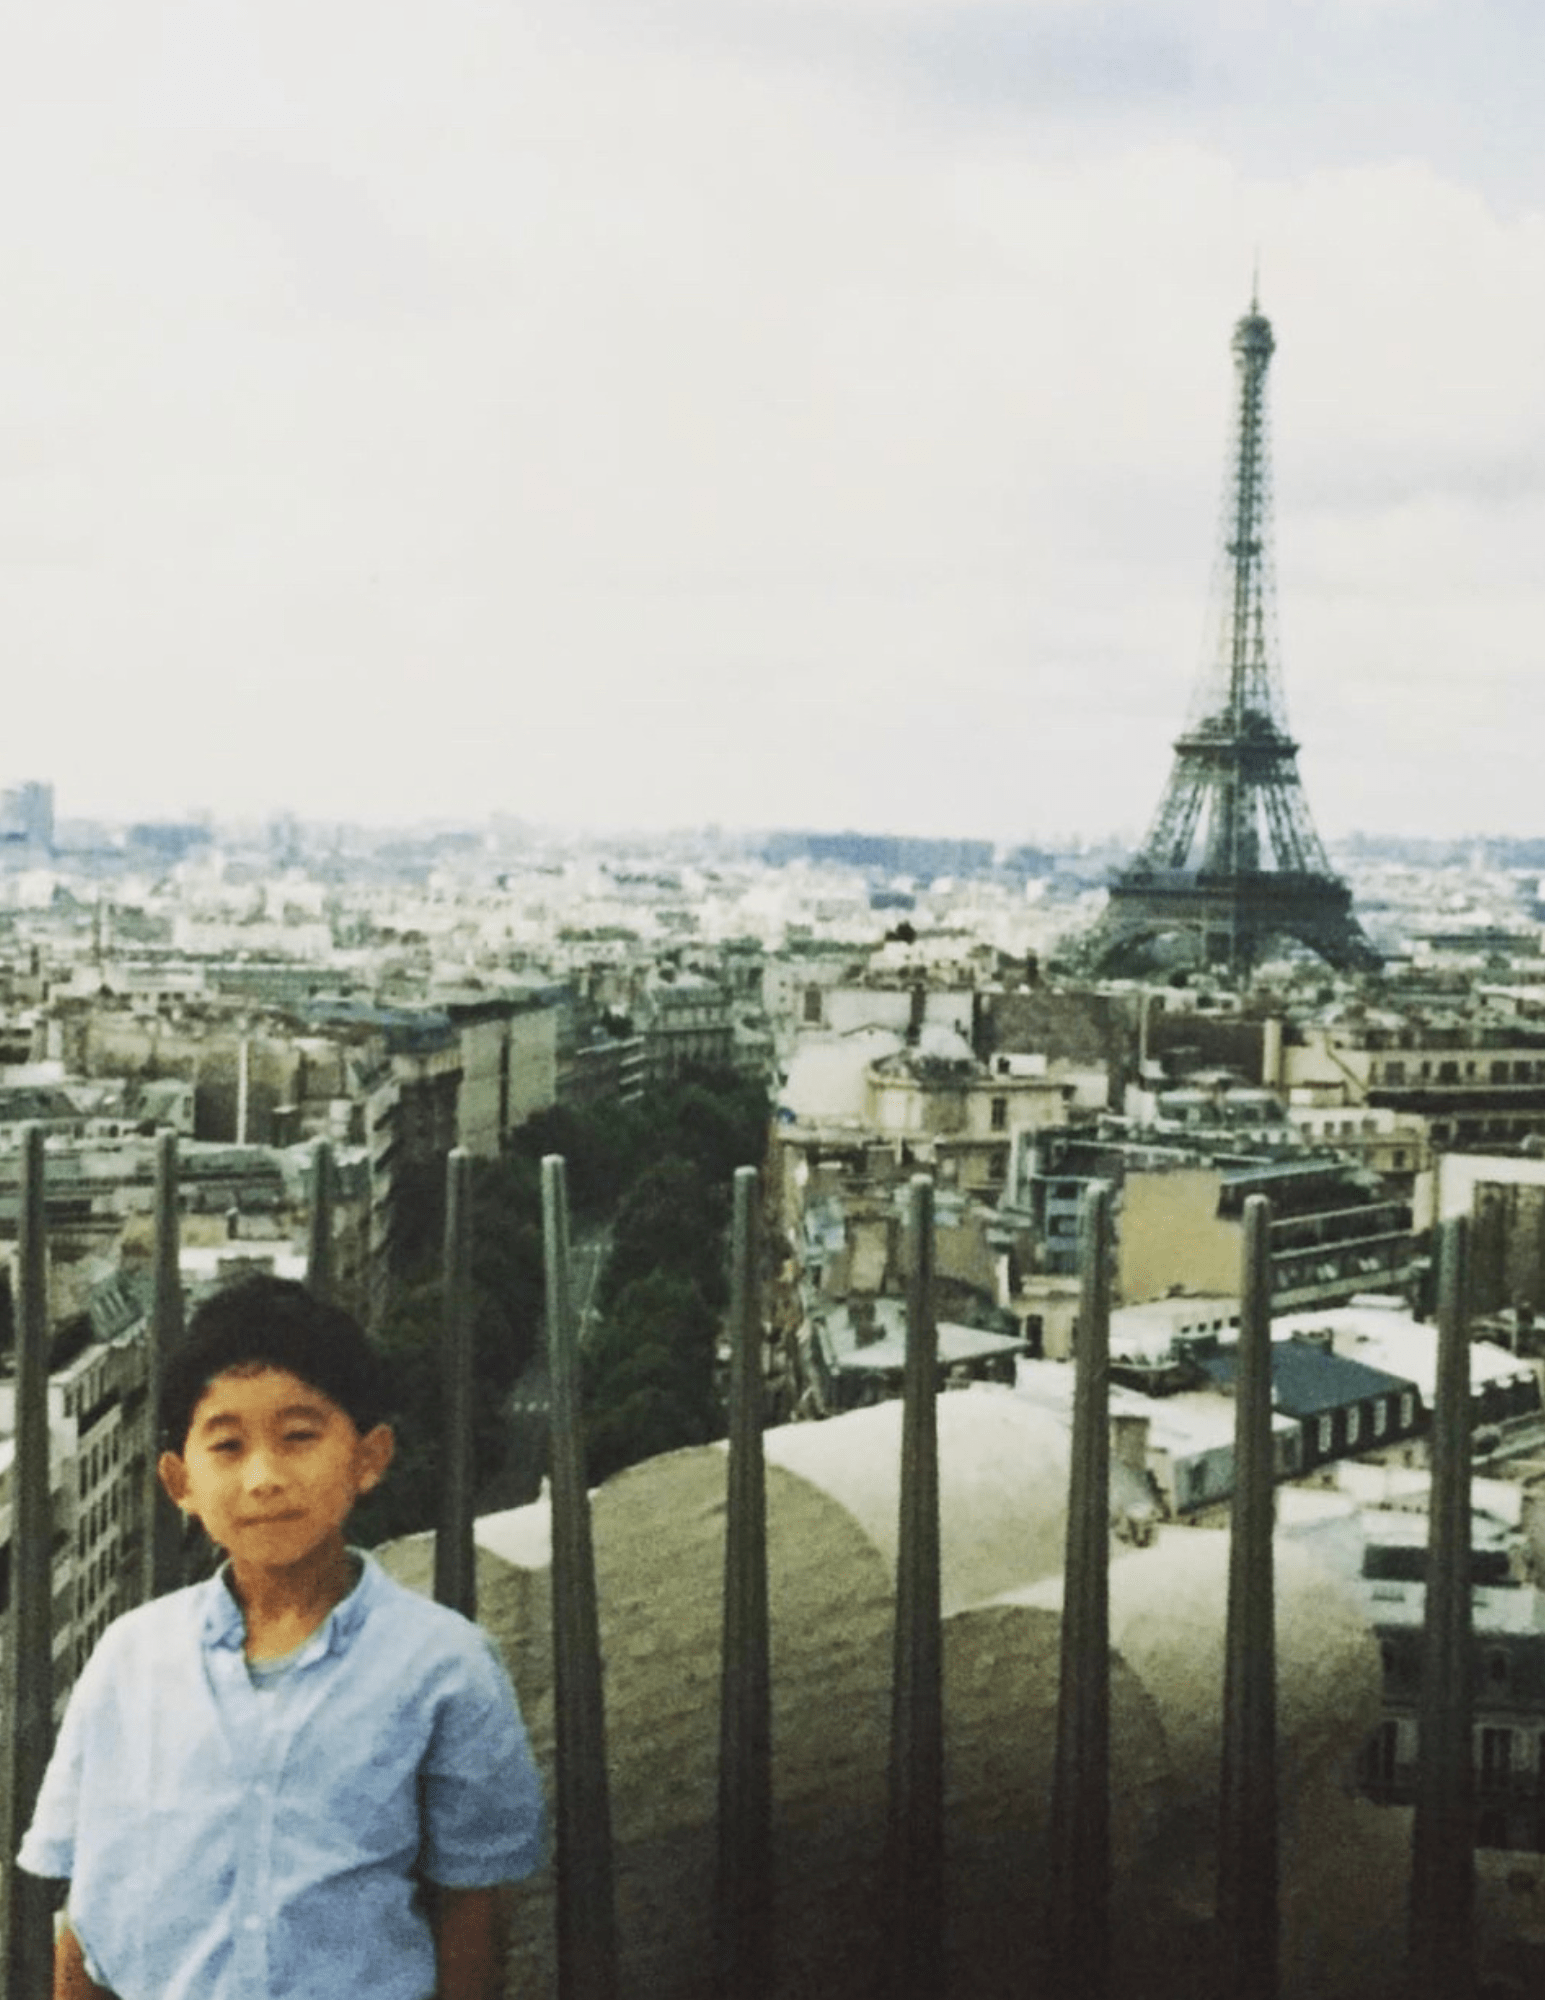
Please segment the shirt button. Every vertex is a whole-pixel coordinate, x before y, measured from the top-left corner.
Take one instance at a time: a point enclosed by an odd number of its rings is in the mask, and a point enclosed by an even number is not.
[[[261,1927],[261,1918],[254,1914],[243,1918],[243,1929],[249,1932],[258,1931]]]

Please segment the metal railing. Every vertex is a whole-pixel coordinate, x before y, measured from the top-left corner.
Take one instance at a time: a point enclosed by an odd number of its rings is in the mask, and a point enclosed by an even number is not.
[[[1085,2000],[1110,2000],[1111,1932],[1108,1348],[1110,1189],[1095,1182],[1084,1200],[1050,1881],[1026,1880],[1026,1939],[1040,1923],[1047,1955],[1025,1954],[1023,1994],[1077,1992]],[[942,2000],[947,1992],[945,1754],[932,1184],[921,1176],[909,1188],[911,1263],[901,1454],[888,1807],[874,1953],[877,2000]],[[761,2000],[776,1988],[771,1703],[756,1172],[744,1168],[734,1182],[717,1869],[712,1884],[682,1883],[681,1895],[714,1897],[719,1991]],[[542,1161],[551,1447],[555,1779],[556,1975],[559,2000],[616,2000],[620,1961],[596,1577],[584,1467],[578,1333],[569,1286],[569,1219],[563,1159]],[[1221,1732],[1217,1954],[1230,1993],[1274,2000],[1279,1953],[1268,1200],[1246,1205],[1234,1487]],[[1432,1542],[1435,1609],[1429,1617],[1410,1925],[1413,1994],[1472,1992],[1473,1781],[1469,1759],[1467,1538],[1468,1402],[1463,1304],[1464,1226],[1445,1225]],[[49,1454],[41,1131],[25,1135],[17,1329],[17,1404],[0,1822],[12,1856],[34,1804],[51,1741]],[[435,1594],[469,1614],[476,1608],[470,1447],[472,1366],[470,1159],[450,1156],[445,1251],[444,1406],[449,1415],[444,1506],[436,1534]],[[47,1889],[11,1866],[1,1869],[7,1996],[35,2000],[49,1991],[50,1919]],[[175,1141],[164,1138],[158,1155],[155,1300],[149,1344],[151,1394],[180,1331]],[[143,1593],[160,1592],[176,1579],[176,1548],[151,1466],[142,1493]],[[330,1292],[330,1160],[319,1145],[309,1283]]]

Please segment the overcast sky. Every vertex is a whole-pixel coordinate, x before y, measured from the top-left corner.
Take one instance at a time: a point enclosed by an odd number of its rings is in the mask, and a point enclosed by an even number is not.
[[[1322,830],[1545,832],[1545,149],[1538,138],[1545,13],[1537,0],[399,0],[395,0],[17,0],[0,27],[0,647],[8,669],[0,777],[53,776],[63,814],[295,811],[376,820],[491,812],[596,825],[806,825],[1029,838],[1145,827],[1203,654],[1233,376],[1228,343],[1259,257],[1261,302],[1278,336],[1270,383],[1282,669],[1310,805]]]

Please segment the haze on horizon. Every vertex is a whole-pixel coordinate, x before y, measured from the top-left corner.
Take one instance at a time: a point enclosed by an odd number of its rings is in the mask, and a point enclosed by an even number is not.
[[[1532,134],[1545,16],[1527,0],[1269,0],[1233,11],[1191,0],[674,0],[645,12],[614,0],[331,0],[76,0],[12,14],[0,46],[7,257],[0,266],[0,633],[10,671],[4,777],[52,777],[63,816],[296,813],[380,823],[489,814],[593,826],[806,825],[1033,840],[1063,830],[1140,834],[1159,795],[1203,645],[1233,378],[1228,343],[1256,263],[1278,343],[1271,379],[1282,666],[1306,791],[1322,832],[1539,833],[1536,666],[1545,619],[1545,160]]]

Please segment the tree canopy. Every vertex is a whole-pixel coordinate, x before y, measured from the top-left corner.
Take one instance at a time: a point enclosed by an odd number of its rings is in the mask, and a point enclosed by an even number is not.
[[[727,1297],[725,1238],[734,1168],[762,1162],[770,1106],[763,1086],[736,1073],[703,1071],[650,1091],[631,1106],[553,1107],[517,1128],[499,1159],[474,1163],[472,1212],[475,1309],[474,1479],[477,1492],[487,1495],[504,1473],[510,1438],[509,1392],[537,1351],[544,1304],[540,1162],[548,1153],[562,1155],[575,1230],[608,1231],[610,1247],[595,1295],[601,1312],[589,1335],[582,1368],[588,1473],[593,1482],[645,1457],[710,1438],[723,1429],[714,1373],[720,1319]],[[400,1277],[381,1335],[398,1429],[398,1455],[389,1477],[357,1510],[354,1532],[367,1543],[434,1526],[440,1497],[443,1192],[421,1176],[409,1183],[411,1266]]]

